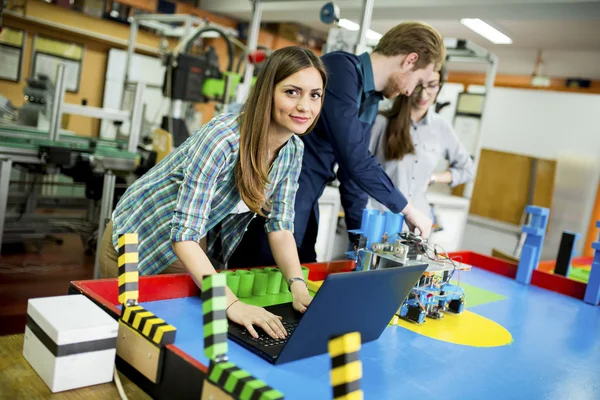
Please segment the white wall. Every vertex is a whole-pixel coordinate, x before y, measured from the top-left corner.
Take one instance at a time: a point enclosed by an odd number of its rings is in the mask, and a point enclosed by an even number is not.
[[[578,232],[584,237],[587,231],[600,176],[600,95],[503,88],[495,88],[491,91],[483,118],[481,135],[483,148],[520,154],[557,161],[557,168],[550,222],[551,229],[546,237],[542,258],[547,259],[554,259],[563,229]],[[577,250],[581,252],[584,240],[577,244]]]
[[[494,88],[489,95],[482,123],[482,146],[491,149],[529,155],[540,158],[555,159],[560,155],[568,152],[577,154],[581,157],[600,158],[600,95],[505,88]]]

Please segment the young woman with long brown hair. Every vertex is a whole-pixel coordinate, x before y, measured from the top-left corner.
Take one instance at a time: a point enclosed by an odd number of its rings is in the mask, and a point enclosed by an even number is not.
[[[204,276],[217,272],[210,260],[225,264],[241,240],[247,226],[257,214],[266,217],[265,229],[277,264],[290,287],[295,309],[304,313],[311,299],[304,281],[293,234],[295,197],[302,163],[303,143],[297,136],[311,131],[320,114],[327,77],[323,64],[312,51],[299,47],[287,47],[274,52],[268,59],[257,79],[240,114],[223,114],[215,117],[191,136],[171,154],[134,183],[121,198],[104,235],[100,259],[102,276],[117,276],[117,242],[120,234],[137,232],[139,239],[139,275],[148,275],[169,272],[188,272],[199,286]],[[227,289],[227,317],[234,322],[244,325],[253,336],[257,337],[253,324],[257,325],[274,338],[284,338],[287,334],[278,317],[261,308],[242,303]]]
[[[370,150],[397,187],[418,210],[431,216],[431,211],[426,195],[428,186],[435,182],[448,184],[453,187],[471,180],[474,175],[474,165],[468,152],[461,143],[451,124],[431,109],[444,83],[446,72],[443,66],[441,71],[432,73],[410,96],[398,96],[389,110],[382,111],[377,117],[371,132]],[[449,168],[443,172],[434,172],[442,158],[449,162]],[[385,210],[384,206],[370,197],[368,207]]]

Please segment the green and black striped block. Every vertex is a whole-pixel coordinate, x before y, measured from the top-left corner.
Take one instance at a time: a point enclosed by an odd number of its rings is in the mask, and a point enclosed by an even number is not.
[[[248,372],[242,370],[230,362],[217,362],[211,361],[209,366],[208,377],[209,381],[216,385],[234,398],[240,400],[277,400],[284,399],[284,395],[280,392],[270,387],[264,382],[251,376]]]
[[[225,360],[228,349],[227,339],[228,323],[226,313],[226,277],[222,274],[212,274],[203,279],[202,284],[202,291],[201,295],[203,311],[204,337],[204,354],[211,360]]]

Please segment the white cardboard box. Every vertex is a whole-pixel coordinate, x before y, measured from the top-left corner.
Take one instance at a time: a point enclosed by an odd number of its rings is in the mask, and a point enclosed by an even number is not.
[[[27,316],[23,353],[24,357],[53,392],[58,392],[112,381],[116,351],[116,340],[118,332],[118,322],[83,295],[69,295],[64,296],[30,299],[28,303]]]

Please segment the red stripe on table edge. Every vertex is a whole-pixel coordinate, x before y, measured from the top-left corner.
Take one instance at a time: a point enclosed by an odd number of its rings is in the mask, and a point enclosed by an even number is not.
[[[532,273],[531,285],[582,300],[584,298],[587,285],[585,283],[570,279],[562,276],[536,269]],[[494,257],[474,252],[461,252],[449,253],[450,257],[455,260],[458,257],[462,256],[464,262],[477,268],[485,270],[514,279],[516,275],[518,264],[510,262]],[[588,258],[586,256],[572,260],[575,262],[586,262]]]

